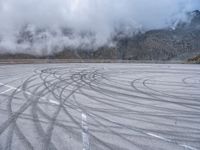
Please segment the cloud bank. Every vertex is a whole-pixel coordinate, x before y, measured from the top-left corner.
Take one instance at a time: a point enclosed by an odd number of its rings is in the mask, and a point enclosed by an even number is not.
[[[186,13],[200,8],[200,4],[199,0],[0,0],[0,52],[9,52],[13,53],[20,52],[31,53],[41,55],[48,55],[69,47],[90,49],[108,44],[112,44],[112,36],[118,32],[129,35],[140,30],[144,31],[169,27],[174,27],[178,21],[187,21]]]

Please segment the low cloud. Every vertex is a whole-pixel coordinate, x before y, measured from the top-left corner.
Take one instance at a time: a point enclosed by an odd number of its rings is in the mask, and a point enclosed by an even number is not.
[[[186,13],[200,8],[200,4],[199,0],[122,0],[41,0],[0,0],[0,52],[8,52],[15,53],[19,52],[36,54],[41,55],[46,55],[58,52],[65,48],[76,48],[93,49],[103,45],[112,45],[112,36],[119,32],[127,36],[141,30],[145,31],[153,29],[157,29],[170,27],[174,27],[178,21],[188,21],[187,19]]]

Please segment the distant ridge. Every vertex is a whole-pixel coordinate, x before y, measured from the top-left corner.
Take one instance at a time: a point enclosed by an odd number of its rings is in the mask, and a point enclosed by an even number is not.
[[[121,38],[115,37],[116,47],[111,47],[105,46],[101,47],[96,50],[92,50],[74,49],[66,48],[61,52],[53,54],[49,56],[36,56],[29,54],[1,54],[0,57],[2,59],[8,58],[19,59],[23,58],[24,59],[29,59],[33,58],[38,59],[42,59],[46,58],[53,59],[110,59],[133,60],[171,60],[175,59],[186,60],[192,56],[200,54],[200,10],[196,10],[188,14],[189,18],[191,18],[191,22],[186,24],[187,23],[180,22],[175,29],[168,28],[164,29],[156,30],[152,30],[145,33],[138,33],[137,35],[130,37],[123,37]],[[26,37],[26,35],[23,36]]]

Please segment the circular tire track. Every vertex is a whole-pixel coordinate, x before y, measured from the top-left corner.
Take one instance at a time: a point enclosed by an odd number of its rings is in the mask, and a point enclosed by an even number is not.
[[[83,144],[81,133],[85,130],[81,124],[81,114],[84,113],[87,117],[88,133],[91,150],[96,149],[122,150],[135,149],[147,150],[166,149],[183,149],[196,150],[200,149],[200,94],[197,92],[200,91],[200,70],[198,67],[190,68],[187,66],[181,67],[177,66],[155,65],[125,65],[121,64],[117,65],[96,65],[90,64],[89,66],[83,65],[71,64],[71,66],[57,65],[50,67],[43,66],[39,68],[32,69],[33,73],[20,85],[10,94],[4,95],[7,96],[6,106],[7,119],[0,124],[0,136],[4,137],[4,142],[0,141],[1,149],[12,150],[17,141],[20,148],[25,149],[57,150],[58,149],[81,149]],[[60,131],[62,131],[62,136],[69,136],[73,143],[78,143],[74,146],[64,138],[59,143],[55,138],[59,136]],[[27,131],[22,126],[27,126],[31,123],[31,128]],[[11,84],[17,80],[14,79],[6,84]],[[0,75],[4,80],[4,74]],[[14,137],[21,139],[16,141]],[[23,125],[22,121],[28,123]],[[34,137],[39,137],[36,139],[31,139]]]

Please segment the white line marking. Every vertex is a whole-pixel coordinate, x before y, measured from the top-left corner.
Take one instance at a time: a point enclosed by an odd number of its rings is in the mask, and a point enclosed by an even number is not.
[[[160,139],[168,142],[172,142],[172,140],[168,139],[158,135],[151,133],[146,133],[147,135]],[[191,146],[185,144],[181,144],[177,143],[178,145],[185,148],[186,149],[193,150],[197,150],[197,149]]]
[[[188,145],[183,144],[179,145],[187,149],[193,150],[197,150],[197,149]]]
[[[87,117],[88,116],[84,113],[82,113],[82,134],[83,146],[83,150],[90,150],[90,146],[88,132]]]
[[[13,89],[18,89],[14,87],[3,83],[0,83],[0,85]]]
[[[18,89],[14,87],[6,84],[0,83],[0,85],[5,87],[9,88],[9,89],[2,92],[0,94],[4,94],[12,90]]]
[[[145,133],[148,135],[159,139],[169,142],[172,141],[161,136],[151,133]]]
[[[9,89],[4,91],[0,93],[0,94],[4,94],[14,89],[12,88]]]
[[[52,100],[49,100],[49,102],[53,104],[60,105],[60,103],[56,101]]]
[[[0,83],[0,85],[4,86],[8,88],[11,88],[7,90],[0,93],[1,94],[3,94],[11,90],[23,91],[21,90],[23,89],[17,89],[17,88],[6,84]],[[60,105],[60,103],[56,101],[52,100],[49,100],[48,102],[56,105]],[[31,93],[32,92],[24,91],[25,93],[31,96],[35,95]],[[48,99],[44,97],[40,97],[41,99],[46,100]]]
[[[83,146],[83,150],[90,150],[90,146],[88,132],[87,117],[88,116],[84,113],[82,113],[82,130]],[[171,140],[155,134],[151,133],[146,133],[147,135],[163,140],[168,142],[172,142]],[[9,91],[14,89],[17,90],[17,88],[6,84],[0,83],[0,85],[2,85],[6,87],[11,88],[7,90],[0,93],[1,94],[3,94]],[[197,149],[191,146],[184,144],[177,144],[180,146],[190,150],[197,150]],[[49,102],[53,104],[60,105],[60,103],[56,101],[52,100],[49,100]],[[33,95],[32,93],[25,91],[25,93],[29,95]],[[46,98],[45,97],[41,97],[41,99],[45,99],[46,101]],[[21,89],[18,89],[18,91],[21,91]]]

